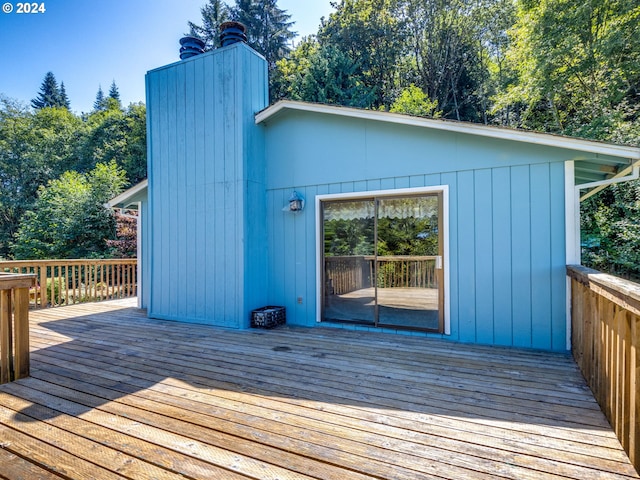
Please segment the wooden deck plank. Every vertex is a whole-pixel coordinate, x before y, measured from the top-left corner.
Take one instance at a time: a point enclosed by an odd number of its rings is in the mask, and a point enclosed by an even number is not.
[[[587,431],[586,442],[593,443],[591,436],[595,435],[607,437],[603,440],[606,444],[607,439],[618,445],[617,439],[604,423],[599,427],[587,429],[582,415],[574,415],[574,421],[561,423],[558,419],[549,420],[543,417],[532,417],[527,409],[501,410],[494,405],[475,406],[459,405],[460,396],[457,392],[443,411],[442,401],[434,401],[430,392],[424,392],[429,398],[411,393],[389,392],[387,386],[381,389],[365,387],[357,390],[358,382],[345,383],[338,378],[330,383],[331,389],[342,384],[342,388],[332,392],[327,390],[321,381],[313,376],[306,377],[304,383],[291,379],[291,371],[283,372],[271,368],[269,378],[265,380],[264,368],[245,366],[234,371],[233,365],[227,364],[214,367],[213,361],[205,365],[191,359],[181,359],[174,354],[171,359],[146,352],[145,361],[137,364],[135,368],[144,370],[149,362],[155,361],[165,365],[171,365],[179,374],[196,376],[201,375],[206,376],[214,373],[219,378],[227,378],[232,382],[236,379],[243,379],[248,385],[264,385],[267,381],[276,391],[284,389],[288,391],[309,392],[309,396],[332,394],[341,397],[343,401],[367,402],[395,408],[401,403],[408,407],[428,407],[432,413],[445,411],[451,414],[458,412],[462,415],[474,414],[474,420],[485,418],[489,420],[512,421],[517,417],[519,419],[518,428],[527,420],[539,423],[539,425],[532,424],[531,428],[535,428],[538,432],[547,423],[552,423],[553,428],[549,429],[554,435],[564,431],[560,427],[567,429],[579,426]],[[92,353],[86,350],[83,354],[79,345],[74,345],[73,349],[62,346],[58,347],[64,351],[57,354],[62,361],[67,355],[91,357]],[[119,365],[111,368],[118,371]]]
[[[416,438],[418,434],[413,434],[412,438],[415,443],[454,452],[465,450],[468,454],[489,460],[501,459],[509,455],[510,461],[523,464],[535,463],[535,458],[532,460],[525,456],[521,458],[517,457],[517,449],[515,462],[513,458],[515,443],[509,443],[497,438],[490,438],[482,442],[478,435],[458,435],[459,439],[444,438],[453,436],[443,428],[439,437],[424,436],[421,440]],[[550,445],[546,444],[537,448],[532,446],[528,447],[527,454],[539,457],[545,457],[562,462],[581,462],[577,465],[588,466],[597,464],[610,470],[625,474],[634,472],[623,463],[596,458],[592,451],[581,456],[577,455],[570,456],[564,453],[564,450],[559,448],[554,451],[548,451]],[[290,425],[296,425],[296,419],[286,417],[290,410],[274,402],[265,409],[264,405],[269,403],[268,399],[261,398],[258,403],[246,405],[240,412],[256,414],[261,410],[263,417],[269,417],[271,412],[276,412],[276,417],[281,421],[287,418],[286,423]],[[186,397],[197,398],[205,406],[218,405],[221,409],[230,402],[245,401],[237,398],[219,398],[203,394],[200,390],[191,394],[181,393],[180,400]],[[393,436],[393,429],[387,425],[381,426],[358,419],[347,426],[369,432],[377,431],[380,435]],[[88,381],[94,381],[100,373],[96,368],[87,375]],[[194,409],[194,403],[184,405],[184,402],[174,402],[182,408]],[[395,438],[406,438],[406,432],[396,432]],[[153,397],[153,393],[146,390],[143,394],[145,398]],[[494,449],[498,444],[505,448],[510,453]],[[563,471],[564,467],[556,464],[554,471]],[[305,417],[313,416],[313,411],[309,411],[304,414]],[[575,474],[576,478],[582,478],[584,472]],[[618,459],[623,461],[625,457],[619,452]],[[347,436],[347,432],[340,432],[339,437]],[[322,427],[316,424],[312,427],[317,430]],[[99,363],[103,365],[107,363],[103,358]],[[166,402],[169,397],[164,397],[160,399]],[[367,443],[375,443],[370,438]],[[523,478],[521,474],[514,478]],[[144,386],[145,379],[140,379]],[[384,443],[389,444],[388,438]],[[483,445],[478,447],[473,444]],[[126,390],[134,390],[134,387]],[[319,415],[317,419],[323,419]],[[439,458],[435,454],[434,459]],[[236,409],[240,408],[236,404]],[[416,448],[412,446],[408,449]],[[336,421],[335,417],[332,421]]]
[[[85,478],[91,467],[108,479],[110,474],[126,478],[236,478],[425,479],[626,479],[639,478],[598,408],[570,356],[539,352],[455,344],[423,338],[331,329],[220,330],[204,326],[149,320],[127,300],[80,305],[34,312],[31,323],[32,377],[0,387],[0,432],[15,436],[18,451],[0,450],[45,472],[55,465],[75,467],[64,478]],[[34,456],[29,455],[25,446],[34,440]],[[9,458],[0,454],[0,473]],[[143,470],[147,464],[156,474]]]
[[[232,478],[248,478],[243,476],[237,476],[228,471],[201,462],[194,458],[178,454],[168,449],[156,446],[147,442],[139,441],[133,437],[124,435],[97,424],[88,422],[41,405],[27,401],[18,396],[0,392],[0,412],[3,424],[13,423],[14,429],[26,431],[33,430],[35,424],[29,423],[37,420],[53,427],[43,436],[42,431],[38,432],[42,439],[51,439],[58,447],[71,453],[89,439],[109,448],[101,451],[99,455],[90,455],[98,462],[106,462],[102,466],[119,474],[134,479],[151,477],[155,479],[171,479],[184,478],[184,475],[223,479]],[[19,411],[28,411],[30,419],[24,420],[27,416]],[[9,408],[15,411],[10,418],[7,414]],[[15,424],[16,418],[25,425]]]
[[[3,467],[0,471],[0,479],[5,480],[61,480],[61,477],[30,462],[18,456],[3,449],[4,448],[0,443],[0,465]]]
[[[292,426],[301,426],[337,435],[342,438],[347,437],[354,438],[344,429],[349,428],[359,431],[377,434],[384,441],[386,448],[394,448],[388,437],[398,440],[410,440],[413,444],[404,447],[405,451],[415,451],[415,445],[422,446],[421,455],[426,457],[429,451],[433,452],[432,460],[437,461],[444,455],[464,451],[461,457],[474,456],[490,461],[507,461],[529,468],[541,458],[551,459],[557,461],[554,471],[559,474],[568,469],[563,466],[561,462],[574,463],[589,468],[595,464],[610,471],[624,474],[633,474],[633,470],[623,462],[624,457],[619,456],[619,461],[599,459],[594,455],[568,455],[561,450],[549,451],[548,445],[537,448],[531,446],[526,449],[527,455],[517,453],[517,444],[494,438],[488,439],[483,443],[478,435],[461,435],[455,441],[445,437],[451,434],[443,429],[440,435],[426,435],[359,419],[350,421],[336,417],[332,418],[331,429],[319,422],[327,422],[327,414],[306,408],[302,417],[298,408],[295,412],[282,406],[280,402],[262,398],[258,402],[244,405],[238,404],[245,399],[218,398],[213,395],[203,393],[202,389],[192,392],[179,393],[175,386],[171,390],[160,394],[148,389],[138,394],[146,399],[169,404],[183,410],[188,410],[192,421],[202,417],[202,426],[212,422],[198,413],[214,416],[214,407],[222,409],[234,402],[234,410],[256,417],[276,419]],[[128,397],[125,401],[156,412],[167,410],[150,402],[132,401],[132,397]],[[246,421],[255,428],[269,428],[252,418]],[[86,376],[93,382],[97,382],[98,372],[93,372]],[[527,472],[514,472],[514,478],[527,478]],[[359,440],[374,445],[378,440],[369,437]],[[220,415],[215,421],[217,425],[228,421]],[[575,478],[582,478],[585,472],[578,471]],[[306,418],[312,418],[316,420],[311,427]],[[495,471],[496,465],[487,467],[489,472]],[[539,478],[539,473],[533,473],[533,478]],[[516,451],[516,455],[505,451]],[[242,434],[236,430],[234,434]]]

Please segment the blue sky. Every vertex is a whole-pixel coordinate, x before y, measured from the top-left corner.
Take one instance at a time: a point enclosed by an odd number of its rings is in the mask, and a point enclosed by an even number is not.
[[[18,2],[0,0],[3,10],[0,14],[0,93],[27,104],[36,96],[46,73],[52,70],[58,82],[63,81],[71,103],[71,109],[77,113],[91,111],[99,84],[106,93],[113,79],[117,83],[124,105],[144,100],[144,76],[146,71],[179,60],[179,39],[187,30],[187,21],[201,22],[200,9],[207,0],[50,0],[44,2],[45,13],[17,14]],[[316,33],[321,17],[329,15],[333,10],[329,0],[279,0],[278,5],[292,15],[295,31],[302,35]],[[12,13],[4,13],[7,2],[13,7]]]

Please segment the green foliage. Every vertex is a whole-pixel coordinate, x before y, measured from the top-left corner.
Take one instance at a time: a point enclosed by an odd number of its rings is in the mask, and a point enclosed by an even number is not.
[[[297,34],[291,30],[294,22],[290,21],[291,16],[277,6],[277,0],[236,0],[235,6],[231,7],[219,0],[209,0],[201,9],[202,25],[198,25],[192,22],[188,22],[190,34],[200,38],[205,42],[205,50],[210,50],[220,46],[220,25],[226,21],[231,20],[240,22],[246,26],[247,43],[255,50],[264,56],[267,62],[269,73],[270,94],[272,99],[280,98],[279,93],[282,89],[281,78],[273,74],[276,70],[277,63],[291,52],[290,43]]]
[[[442,112],[437,110],[437,100],[430,100],[426,94],[418,87],[412,84],[408,88],[404,89],[391,106],[390,112],[407,114],[416,116],[431,117],[437,118],[441,116]]]
[[[324,222],[324,233],[325,255],[330,256],[365,255],[374,255],[374,222],[373,218],[359,218],[350,220],[338,219]]]
[[[364,89],[375,95],[371,104],[373,108],[387,107],[391,104],[397,82],[397,65],[406,50],[403,31],[404,23],[401,7],[402,2],[398,0],[342,0],[336,5],[336,10],[322,26],[318,35],[319,41],[327,53],[334,55],[336,50],[350,60],[350,64],[356,67],[352,73],[356,78],[355,82],[362,85]]]
[[[8,256],[10,252],[10,245],[17,230],[19,222],[24,212],[32,207],[35,201],[38,188],[60,175],[66,170],[77,166],[77,144],[85,131],[85,127],[81,120],[64,108],[43,108],[33,112],[20,105],[0,96],[0,256]]]
[[[511,122],[517,126],[603,140],[612,138],[623,124],[638,118],[638,87],[640,80],[640,31],[637,27],[640,17],[640,5],[634,0],[548,0],[539,2],[519,2],[518,20],[511,34],[513,41],[508,57],[508,64],[515,74],[497,97],[496,109],[511,108]]]
[[[274,69],[277,61],[286,56],[290,50],[290,43],[296,34],[291,29],[294,22],[290,21],[291,16],[277,6],[277,0],[236,0],[236,5],[231,11],[232,19],[244,24],[247,28],[246,32],[249,45],[265,57],[270,71]]]
[[[640,181],[634,181],[629,183],[613,185],[586,200],[582,206],[581,217],[581,223],[583,264],[596,269],[640,281]]]
[[[361,78],[357,75],[358,65],[338,48],[330,45],[319,48],[308,60],[308,65],[304,71],[291,86],[293,91],[292,98],[296,100],[301,100],[320,103],[335,104],[365,108],[369,108],[373,104],[374,98],[373,92],[362,83]]]
[[[58,277],[48,278],[46,280],[46,286],[49,304],[54,305],[60,305],[64,302],[64,298],[62,294],[62,290],[66,288],[67,280],[63,275]],[[53,298],[50,298],[52,290],[53,292]]]
[[[220,30],[219,26],[226,21],[230,20],[230,10],[228,6],[220,0],[210,0],[201,8],[202,26],[198,25],[192,22],[188,22],[189,30],[189,34],[197,37],[201,39],[205,42],[205,49],[209,50],[220,47]]]
[[[438,255],[437,218],[398,218],[380,217],[377,223],[377,230],[378,238],[377,247],[379,256],[396,255],[412,255],[416,256],[429,255]],[[324,234],[325,255],[330,256],[375,255],[374,236],[374,218],[356,218],[354,219],[335,219],[323,222]]]
[[[85,172],[92,169],[96,164],[114,161],[125,170],[132,184],[137,183],[146,177],[146,107],[142,104],[131,104],[126,110],[122,110],[115,99],[109,97],[105,98],[105,108],[94,112],[87,117],[86,122],[88,130],[79,147],[82,163],[78,166],[79,170]]]
[[[66,108],[68,111],[70,108],[70,101],[66,92],[66,89],[64,85],[64,82],[61,82],[60,85],[59,96],[60,94],[60,106]]]
[[[38,197],[32,209],[25,214],[21,220],[13,255],[19,259],[74,258],[83,258],[106,255],[109,250],[105,240],[115,238],[115,223],[113,212],[104,206],[107,201],[121,192],[126,184],[125,172],[117,166],[115,162],[107,164],[99,164],[91,172],[84,174],[73,171],[67,171],[58,179],[48,182],[47,186],[39,188]]]
[[[276,89],[275,99],[284,98],[336,103],[368,108],[389,110],[401,96],[413,93],[412,84],[423,92],[429,100],[436,102],[442,116],[461,120],[490,122],[490,98],[497,87],[497,80],[505,77],[504,57],[508,42],[505,30],[513,24],[514,10],[510,0],[491,0],[480,2],[465,0],[342,0],[334,4],[336,10],[321,26],[316,38],[303,40],[287,58],[277,63],[273,84]],[[340,94],[334,90],[355,88],[358,94]]]
[[[105,110],[107,106],[107,101],[101,86],[99,86],[99,88],[96,94],[96,99],[95,99],[93,107],[94,107],[94,112]]]
[[[115,82],[115,80],[113,80],[109,90],[108,97],[108,98],[112,99],[116,101],[119,108],[120,107],[121,109],[121,105],[120,94],[118,88]]]
[[[34,109],[39,109],[51,107],[55,108],[60,107],[68,109],[69,107],[69,101],[63,84],[59,87],[54,75],[52,72],[47,72],[40,89],[38,96],[31,101],[31,104]]]
[[[317,56],[319,45],[315,36],[303,37],[301,41],[295,49],[286,57],[281,59],[276,62],[276,68],[272,71],[271,82],[272,86],[270,94],[271,98],[275,101],[286,98],[301,100],[304,98],[301,90],[303,79],[311,65],[311,58]]]
[[[11,245],[15,243],[19,225],[26,211],[32,210],[36,202],[38,189],[68,170],[87,172],[95,168],[98,163],[108,163],[114,160],[126,173],[135,184],[146,177],[146,110],[144,104],[131,104],[125,111],[121,108],[117,98],[103,97],[103,108],[82,117],[78,117],[65,108],[43,108],[33,111],[18,103],[0,95],[0,257],[11,257]]]
[[[198,25],[192,22],[188,22],[190,34],[198,37],[205,41],[205,49],[208,50],[219,47],[220,25],[226,21],[231,20],[243,23],[246,27],[247,43],[266,58],[270,72],[275,69],[277,61],[285,57],[290,51],[290,43],[296,34],[291,29],[294,22],[290,21],[291,16],[277,6],[277,0],[236,0],[235,6],[231,7],[219,0],[209,0],[201,9],[202,25]]]

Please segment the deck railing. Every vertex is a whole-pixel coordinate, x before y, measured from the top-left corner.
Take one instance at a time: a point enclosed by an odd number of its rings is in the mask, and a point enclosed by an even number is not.
[[[583,267],[569,266],[566,271],[571,279],[572,305],[572,347],[574,357],[601,408],[604,412],[635,467],[640,471],[640,285]]]
[[[436,261],[436,256],[358,256],[341,256],[325,257],[325,277],[332,294],[340,295],[364,288],[373,287],[373,280],[376,274],[375,265],[377,260],[377,288],[411,287],[432,288],[437,288]]]
[[[81,260],[41,260],[7,261],[0,262],[0,272],[21,274],[34,274],[36,278],[36,285],[29,290],[30,307],[39,308],[105,300],[132,297],[137,296],[137,259],[83,259]]]
[[[0,384],[6,383],[29,376],[30,365],[29,360],[29,291],[36,281],[35,275],[0,274]]]

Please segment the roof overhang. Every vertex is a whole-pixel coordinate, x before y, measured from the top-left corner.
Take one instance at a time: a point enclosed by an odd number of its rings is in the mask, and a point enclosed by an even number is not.
[[[448,120],[424,118],[394,113],[288,100],[282,100],[255,115],[255,124],[264,124],[288,111],[297,111],[310,112],[420,127],[525,143],[587,153],[584,158],[566,160],[574,160],[576,185],[588,184],[627,176],[633,169],[633,165],[640,161],[640,148],[632,146],[593,141],[566,136],[526,131],[508,128]]]
[[[148,180],[146,179],[127,190],[121,194],[115,197],[105,204],[109,208],[117,208],[134,210],[138,208],[138,203],[147,199]]]

